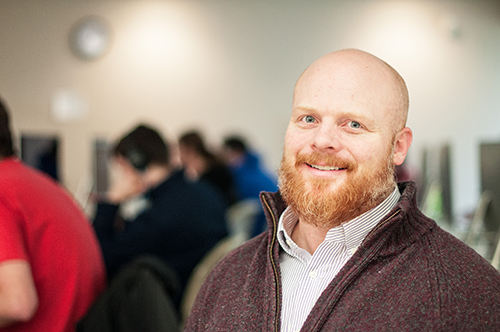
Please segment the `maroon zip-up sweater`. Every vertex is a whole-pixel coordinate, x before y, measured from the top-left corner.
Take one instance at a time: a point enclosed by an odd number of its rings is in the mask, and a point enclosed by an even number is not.
[[[322,293],[300,331],[462,331],[473,332],[500,331],[500,274],[485,260],[465,244],[437,226],[435,222],[421,214],[416,205],[416,190],[414,182],[399,183],[402,199],[389,214],[370,232],[356,252]],[[226,256],[210,274],[199,293],[186,326],[185,331],[280,331],[281,287],[279,260],[280,247],[276,238],[278,218],[286,207],[279,193],[263,193],[261,197],[269,222],[269,231],[252,239]]]

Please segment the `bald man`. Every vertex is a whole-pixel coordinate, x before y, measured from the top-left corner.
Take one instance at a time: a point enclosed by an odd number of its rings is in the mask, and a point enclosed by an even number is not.
[[[434,221],[424,216],[416,205],[416,188],[413,182],[394,183],[394,167],[403,163],[412,141],[412,132],[406,125],[409,102],[407,88],[401,76],[385,62],[361,50],[341,50],[324,56],[308,67],[298,80],[294,92],[291,118],[287,129],[279,177],[279,191],[275,193],[261,193],[261,199],[269,222],[269,231],[251,240],[228,255],[212,272],[201,289],[186,326],[187,331],[494,331],[500,331],[500,275],[490,264],[461,242],[438,227]]]

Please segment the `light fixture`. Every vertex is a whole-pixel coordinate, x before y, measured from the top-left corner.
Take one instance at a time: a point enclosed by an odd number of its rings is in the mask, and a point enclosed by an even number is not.
[[[97,59],[104,55],[109,49],[111,41],[111,29],[105,20],[97,16],[87,16],[78,21],[71,30],[69,38],[70,47],[73,53],[80,59],[89,61]]]

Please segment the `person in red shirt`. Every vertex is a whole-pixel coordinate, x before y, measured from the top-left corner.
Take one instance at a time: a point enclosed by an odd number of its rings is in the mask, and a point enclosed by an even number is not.
[[[70,195],[53,180],[40,172],[24,164],[15,156],[9,122],[9,116],[4,105],[0,100],[0,331],[41,331],[64,332],[75,331],[76,323],[85,313],[105,287],[106,277],[102,255],[97,241],[89,221]]]

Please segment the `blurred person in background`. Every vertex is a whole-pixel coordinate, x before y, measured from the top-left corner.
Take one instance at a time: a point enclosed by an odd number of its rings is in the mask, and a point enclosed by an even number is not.
[[[105,287],[106,283],[105,269],[99,246],[91,226],[83,212],[70,195],[52,179],[47,175],[24,164],[15,156],[8,115],[5,105],[0,100],[0,331],[47,331],[62,332],[75,331],[76,323],[85,313]]]
[[[173,301],[179,306],[186,283],[193,269],[200,260],[216,243],[227,235],[225,216],[225,205],[220,195],[211,187],[203,183],[187,181],[181,171],[172,165],[169,149],[164,139],[156,129],[146,125],[139,125],[120,139],[114,147],[111,168],[113,176],[110,187],[105,196],[98,201],[94,222],[94,227],[102,249],[108,274],[111,278],[127,263],[142,255],[152,255],[159,258],[178,275],[181,284],[179,293]],[[119,217],[120,204],[143,193],[147,200],[147,206],[132,220],[121,221]]]
[[[204,181],[215,187],[223,196],[228,207],[236,202],[237,198],[233,176],[231,172],[225,164],[213,153],[208,149],[200,132],[196,131],[188,131],[180,136],[179,141],[179,153],[181,162],[183,166],[186,177],[191,180],[196,181]]]
[[[221,154],[226,163],[228,164],[235,180],[237,194],[240,201],[245,201],[252,200],[259,201],[259,194],[264,191],[275,191],[277,188],[277,179],[268,172],[262,167],[261,162],[257,154],[249,150],[245,139],[237,135],[233,135],[225,138],[223,142]],[[264,212],[259,208],[254,223],[251,227],[249,236],[252,237],[259,234],[267,229],[267,221],[266,223]]]

